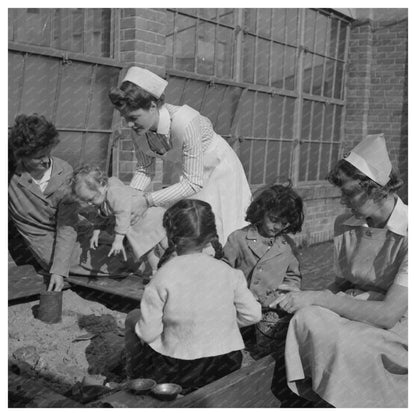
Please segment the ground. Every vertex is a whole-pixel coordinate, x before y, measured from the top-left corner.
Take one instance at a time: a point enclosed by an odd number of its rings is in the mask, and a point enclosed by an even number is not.
[[[74,288],[63,291],[63,305],[62,322],[55,324],[48,324],[36,319],[37,308],[39,303],[38,299],[9,306],[9,362],[21,371],[38,376],[50,387],[59,393],[68,395],[74,385],[82,382],[85,376],[92,376],[100,382],[107,380],[119,381],[125,376],[123,368],[124,321],[127,312],[136,306],[122,299],[112,300],[109,296],[101,295],[86,296],[85,292]],[[304,276],[302,287],[306,289],[320,289],[326,287],[333,277],[332,271],[333,247],[331,242],[299,250],[301,269]],[[250,362],[250,356],[244,355],[244,366]],[[84,340],[75,340],[82,336],[87,336]]]

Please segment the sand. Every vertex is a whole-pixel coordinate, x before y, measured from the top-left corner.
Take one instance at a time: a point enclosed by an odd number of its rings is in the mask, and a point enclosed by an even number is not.
[[[52,389],[61,393],[65,393],[76,383],[82,381],[87,374],[94,374],[104,379],[118,374],[122,378],[122,354],[124,342],[124,321],[127,314],[112,310],[97,302],[84,299],[72,290],[65,290],[63,294],[63,303],[62,322],[54,324],[47,324],[35,318],[38,300],[8,307],[9,343],[9,359],[17,365],[47,381]],[[73,342],[78,336],[95,334],[92,339]]]

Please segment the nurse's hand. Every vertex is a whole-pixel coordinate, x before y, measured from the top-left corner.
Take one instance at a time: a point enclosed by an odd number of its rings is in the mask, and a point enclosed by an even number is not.
[[[321,291],[299,291],[298,287],[292,289],[288,288],[285,290],[289,290],[288,293],[281,295],[273,302],[269,306],[270,308],[274,308],[278,305],[284,310],[289,313],[293,314],[298,310],[304,307],[308,306],[313,305],[318,296]]]
[[[62,291],[62,290],[64,286],[64,277],[60,275],[56,274],[51,274],[49,285],[47,290],[50,291]]]

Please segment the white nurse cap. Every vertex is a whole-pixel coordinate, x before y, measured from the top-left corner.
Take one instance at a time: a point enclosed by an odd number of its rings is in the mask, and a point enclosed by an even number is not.
[[[163,93],[168,83],[168,82],[152,72],[146,69],[139,67],[135,66],[128,69],[127,73],[123,80],[123,81],[129,81],[140,87],[147,92],[151,94],[158,99]]]
[[[372,135],[369,135],[356,146],[348,153],[343,158],[371,179],[382,186],[386,185],[390,179],[390,174],[392,169],[392,165],[388,155],[384,134],[376,134]]]

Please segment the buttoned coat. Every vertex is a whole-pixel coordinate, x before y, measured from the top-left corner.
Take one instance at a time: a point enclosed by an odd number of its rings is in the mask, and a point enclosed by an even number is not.
[[[242,270],[247,280],[250,289],[263,306],[268,306],[277,296],[278,286],[283,283],[287,284],[291,286],[300,287],[301,277],[298,261],[293,251],[294,243],[288,236],[278,236],[271,245],[264,242],[265,240],[259,233],[256,226],[250,225],[235,231],[230,235],[224,248],[224,256],[223,260],[233,267]]]

